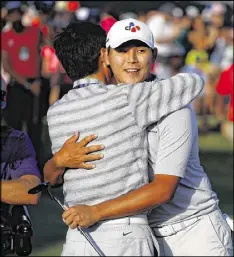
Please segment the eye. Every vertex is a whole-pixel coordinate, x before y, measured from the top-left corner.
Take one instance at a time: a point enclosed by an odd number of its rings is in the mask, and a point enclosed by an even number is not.
[[[145,51],[145,49],[138,49],[137,52],[140,53],[144,53]]]
[[[123,48],[118,51],[122,53],[127,53],[128,51],[129,50]]]

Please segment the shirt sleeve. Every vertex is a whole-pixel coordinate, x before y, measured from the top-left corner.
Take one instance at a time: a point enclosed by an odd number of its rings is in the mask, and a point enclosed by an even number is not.
[[[149,162],[155,174],[164,174],[177,176],[183,178],[185,175],[187,165],[191,152],[192,146],[195,136],[195,127],[193,124],[193,117],[192,113],[193,111],[191,107],[186,107],[169,115],[160,121],[158,125],[148,132],[149,152]],[[158,142],[156,139],[156,133],[158,133]]]
[[[13,163],[11,169],[11,174],[10,174],[12,179],[16,179],[19,178],[24,175],[34,175],[40,178],[41,180],[41,176],[37,163],[35,150],[30,139],[26,133],[24,133],[22,139],[20,140],[19,147],[16,152],[21,156],[25,156],[22,158],[17,158],[18,160]]]
[[[184,107],[193,101],[199,94],[202,90],[204,86],[204,80],[198,75],[194,73],[187,74],[185,73],[180,73],[180,74],[165,80],[140,83],[135,85],[131,85],[127,87],[128,91],[128,97],[129,105],[131,109],[137,123],[140,127],[144,129],[148,126],[158,121],[163,117],[171,113]]]

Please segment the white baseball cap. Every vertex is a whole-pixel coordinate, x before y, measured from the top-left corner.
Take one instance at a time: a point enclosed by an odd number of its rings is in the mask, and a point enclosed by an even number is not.
[[[143,42],[147,44],[150,48],[154,49],[154,37],[152,32],[148,26],[144,23],[135,19],[131,18],[127,19],[115,22],[114,24],[109,31],[107,35],[106,44],[106,48],[111,47],[111,48],[115,48],[128,41],[133,40],[138,40]]]

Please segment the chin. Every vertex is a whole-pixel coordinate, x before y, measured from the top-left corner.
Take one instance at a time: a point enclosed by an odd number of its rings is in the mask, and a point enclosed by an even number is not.
[[[125,79],[125,81],[124,82],[128,84],[134,84],[144,81],[142,79],[138,78],[131,78],[129,79]]]

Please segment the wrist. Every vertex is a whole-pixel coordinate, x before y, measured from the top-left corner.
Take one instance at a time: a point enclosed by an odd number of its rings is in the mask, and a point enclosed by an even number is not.
[[[62,169],[66,168],[62,165],[60,155],[58,151],[57,153],[55,153],[52,159],[53,163],[55,166],[55,168]]]
[[[101,211],[99,210],[101,210],[98,205],[94,205],[90,206],[92,210],[92,212],[94,216],[95,221],[98,222],[102,220]]]

